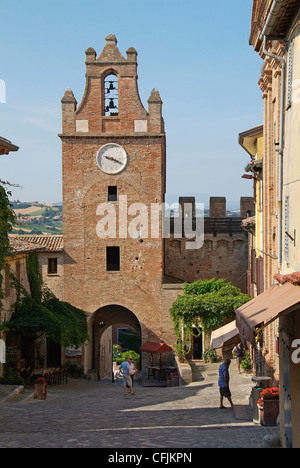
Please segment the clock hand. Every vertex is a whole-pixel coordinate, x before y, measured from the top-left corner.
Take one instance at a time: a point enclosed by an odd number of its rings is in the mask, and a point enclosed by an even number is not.
[[[108,159],[116,162],[120,164],[121,164],[123,163],[118,160],[112,157],[108,156],[103,156]]]

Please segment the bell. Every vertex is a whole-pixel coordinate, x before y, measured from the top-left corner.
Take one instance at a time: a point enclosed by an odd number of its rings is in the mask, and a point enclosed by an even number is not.
[[[111,92],[111,90],[115,90],[116,89],[113,85],[113,83],[111,80],[109,88],[108,88]]]
[[[109,106],[108,105],[109,109],[115,109],[116,107],[114,104],[114,100],[112,99],[110,99]]]

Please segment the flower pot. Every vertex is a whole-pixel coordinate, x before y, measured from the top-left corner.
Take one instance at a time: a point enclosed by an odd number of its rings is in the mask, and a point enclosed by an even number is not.
[[[257,405],[258,409],[258,420],[259,424],[261,424],[262,426],[263,422],[263,406]]]
[[[267,426],[276,426],[277,424],[277,420],[279,413],[279,400],[264,400],[263,402],[262,417],[262,425]]]
[[[167,379],[167,387],[172,387],[172,379]]]
[[[35,384],[34,387],[34,395],[36,399],[41,400],[45,400],[47,396],[47,386],[44,384]]]

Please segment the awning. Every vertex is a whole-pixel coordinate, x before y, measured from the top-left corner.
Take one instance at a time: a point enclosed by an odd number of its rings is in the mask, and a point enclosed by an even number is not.
[[[286,282],[283,286],[276,284],[266,291],[242,306],[236,310],[236,323],[241,339],[255,345],[255,337],[258,331],[257,327],[261,326],[263,327],[277,318],[282,314],[288,311],[298,305],[300,306],[300,286],[296,286]]]
[[[164,343],[148,342],[145,343],[145,344],[140,347],[140,351],[152,353],[162,353],[172,351],[172,348]]]
[[[211,339],[211,348],[214,349],[221,347],[223,344],[238,335],[239,335],[239,331],[236,325],[236,321],[234,321],[212,332]]]

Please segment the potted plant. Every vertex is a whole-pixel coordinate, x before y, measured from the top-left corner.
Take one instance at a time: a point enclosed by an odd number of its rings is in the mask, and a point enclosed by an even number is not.
[[[46,378],[40,377],[34,383],[34,397],[37,399],[41,400],[45,400],[47,396],[47,391],[48,385],[45,379]]]
[[[216,362],[216,355],[215,351],[211,348],[206,348],[203,354],[204,360],[206,362]]]
[[[179,352],[178,356],[177,356],[180,363],[184,363],[185,362],[185,358],[184,354],[180,353]]]
[[[261,391],[261,397],[257,403],[260,414],[260,421],[262,425],[267,426],[274,426],[277,424],[277,420],[279,413],[279,403],[280,391],[278,387],[272,387]]]
[[[244,357],[241,363],[241,366],[243,370],[247,373],[251,373],[252,369],[252,365],[251,358],[249,353],[247,353]]]

